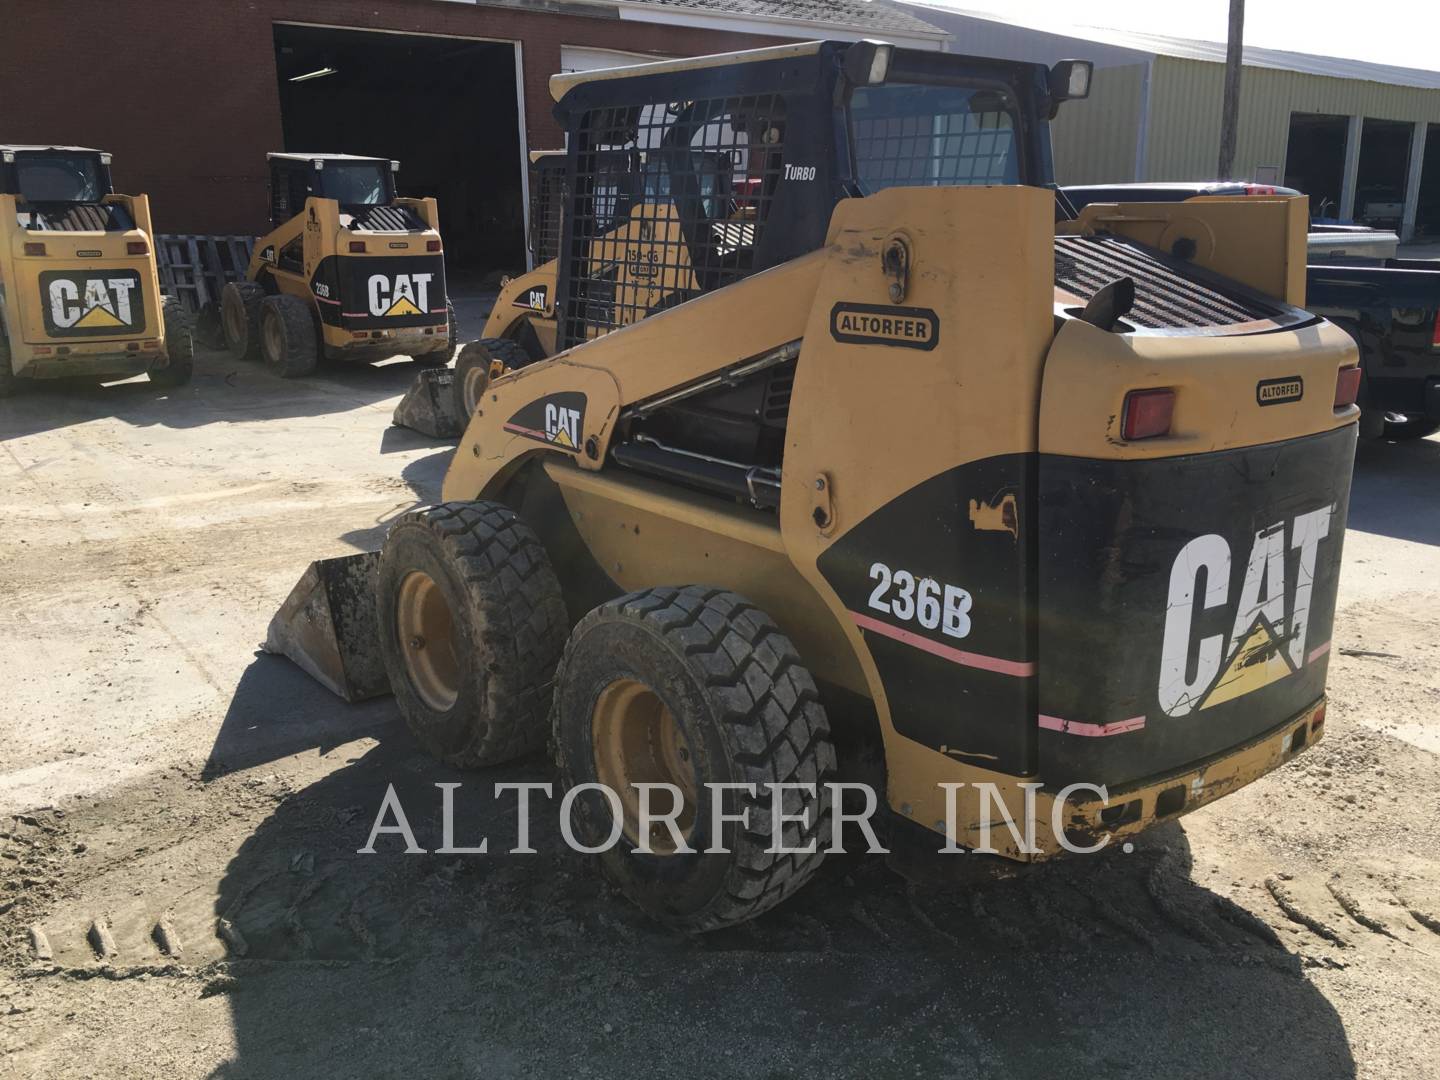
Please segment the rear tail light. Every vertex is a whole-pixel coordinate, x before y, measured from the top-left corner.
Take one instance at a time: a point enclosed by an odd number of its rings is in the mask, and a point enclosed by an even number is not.
[[[1244,186],[1246,194],[1250,196],[1271,195],[1275,195],[1276,191],[1275,187],[1270,185],[1248,184]]]
[[[1123,409],[1122,436],[1127,442],[1157,437],[1169,434],[1172,422],[1175,393],[1171,389],[1134,390],[1126,395]]]
[[[1355,404],[1358,394],[1361,378],[1361,369],[1357,366],[1342,367],[1338,370],[1334,403],[1335,410],[1343,409]]]
[[[147,243],[143,241],[129,241],[126,246],[127,250],[127,254],[134,256],[142,256],[147,255],[149,251]]]
[[[1440,310],[1437,311],[1432,334],[1432,347],[1440,348]]]
[[[366,250],[366,245],[364,241],[349,241],[348,250],[352,253],[364,253]]]
[[[25,256],[45,256],[47,253],[45,243],[27,242],[23,246],[23,252]]]
[[[441,248],[441,242],[437,239],[429,239],[426,243],[426,248],[427,252],[439,252]]]

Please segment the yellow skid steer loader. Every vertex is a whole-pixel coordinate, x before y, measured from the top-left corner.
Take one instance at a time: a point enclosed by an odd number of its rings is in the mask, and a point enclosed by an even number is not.
[[[272,231],[257,242],[244,281],[227,284],[222,292],[220,319],[227,347],[235,359],[263,360],[272,371],[287,378],[311,375],[323,358],[362,362],[404,354],[428,365],[447,365],[455,344],[455,319],[446,291],[444,258],[435,199],[397,198],[394,179],[399,162],[341,154],[269,153]]]
[[[193,318],[178,298],[161,297],[147,196],[114,194],[110,171],[111,154],[91,149],[66,146],[0,145],[0,398],[16,392],[32,381],[72,377],[115,379],[146,373],[158,386],[175,387],[190,381],[193,362]]]
[[[1305,200],[1273,198],[1091,207],[1076,217],[1053,188],[1048,123],[1063,101],[1087,92],[1088,64],[1037,65],[856,43],[820,42],[551,78],[557,114],[567,132],[566,210],[555,276],[556,355],[497,377],[486,387],[444,479],[443,504],[402,515],[375,561],[372,628],[400,711],[420,743],[447,763],[485,767],[551,744],[566,784],[577,788],[576,827],[619,886],[659,920],[700,931],[758,915],[804,884],[830,847],[838,778],[870,781],[880,792],[888,835],[1027,861],[1103,843],[1189,812],[1265,774],[1322,736],[1328,657],[1356,431],[1356,350],[1346,334],[1304,310]],[[675,813],[659,828],[640,791],[667,784]],[[996,805],[1032,830],[985,841]],[[625,151],[634,174],[616,182],[601,162]],[[305,604],[275,626],[278,648]]]

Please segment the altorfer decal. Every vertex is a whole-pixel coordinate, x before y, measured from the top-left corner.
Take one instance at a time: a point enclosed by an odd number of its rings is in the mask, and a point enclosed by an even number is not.
[[[938,317],[932,309],[839,302],[832,308],[830,323],[832,337],[839,342],[851,344],[876,344],[930,350],[937,346],[940,326]]]
[[[1303,380],[1299,375],[1291,377],[1262,380],[1257,384],[1256,399],[1260,407],[1298,401],[1303,397]]]

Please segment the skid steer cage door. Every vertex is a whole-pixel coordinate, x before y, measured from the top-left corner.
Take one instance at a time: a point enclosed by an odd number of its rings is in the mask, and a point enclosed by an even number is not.
[[[1109,460],[1041,454],[1040,465],[1039,741],[1041,776],[1051,786],[1077,782],[1119,786],[1214,757],[1288,721],[1318,700],[1324,691],[1355,439],[1353,425],[1308,437],[1216,452],[1151,459]]]

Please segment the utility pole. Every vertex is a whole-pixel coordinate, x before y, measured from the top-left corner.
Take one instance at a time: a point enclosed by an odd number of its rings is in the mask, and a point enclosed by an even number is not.
[[[1217,179],[1227,180],[1232,178],[1235,157],[1243,50],[1244,0],[1230,0],[1226,63]]]

